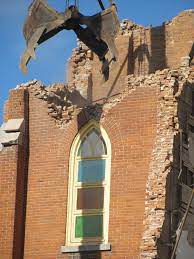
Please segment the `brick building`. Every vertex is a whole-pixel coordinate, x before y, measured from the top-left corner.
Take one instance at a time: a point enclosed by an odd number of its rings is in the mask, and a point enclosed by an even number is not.
[[[174,252],[177,259],[186,258],[194,258],[194,220],[193,183],[194,161],[193,157],[194,97],[194,73],[192,60],[194,53],[194,10],[188,10],[180,14],[171,21],[155,28],[145,28],[128,21],[123,21],[116,42],[119,53],[118,62],[110,62],[109,68],[102,75],[101,65],[96,56],[81,43],[73,51],[69,64],[67,85],[57,84],[47,87],[37,80],[18,86],[10,91],[9,100],[5,103],[4,120],[0,132],[0,259],[42,259],[89,258],[136,259],[140,258],[151,259],[157,258],[164,259],[170,258]]]

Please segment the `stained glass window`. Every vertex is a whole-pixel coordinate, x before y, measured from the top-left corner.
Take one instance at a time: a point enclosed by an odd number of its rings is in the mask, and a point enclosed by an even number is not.
[[[105,176],[105,162],[107,162],[103,159],[100,159],[96,160],[82,160],[78,162],[78,182],[87,183],[92,183],[101,182],[104,180]]]
[[[95,188],[86,188],[78,189],[77,196],[77,208],[78,210],[83,209],[102,209],[104,204],[104,188],[102,187],[97,187]]]
[[[103,219],[102,215],[88,215],[86,216],[78,216],[76,217],[75,232],[75,236],[76,238],[93,237],[102,237],[103,227]]]
[[[109,192],[107,191],[108,185],[107,168],[109,156],[106,143],[100,130],[95,127],[91,127],[86,133],[82,135],[78,145],[76,145],[75,155],[74,176],[72,184],[73,191],[71,193],[73,204],[70,224],[75,227],[71,232],[72,242],[78,242],[82,243],[91,239],[92,243],[96,240],[104,240],[104,235],[107,224],[104,223],[107,221],[106,216],[108,208],[106,208]]]
[[[78,156],[85,158],[99,157],[107,154],[106,146],[104,141],[100,133],[96,129],[92,129],[85,137],[81,143],[78,153]]]

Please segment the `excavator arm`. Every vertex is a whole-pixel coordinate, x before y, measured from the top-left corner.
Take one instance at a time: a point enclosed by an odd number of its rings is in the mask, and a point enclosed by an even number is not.
[[[110,51],[112,58],[117,59],[117,50],[114,41],[117,33],[119,29],[119,21],[117,16],[116,9],[115,5],[113,4],[108,8],[97,14],[93,16],[85,16],[81,14],[76,6],[71,6],[67,8],[64,12],[60,13],[56,11],[52,8],[43,0],[34,0],[29,8],[28,15],[24,24],[23,32],[27,47],[21,58],[20,67],[24,74],[28,72],[26,67],[28,63],[31,58],[36,59],[35,50],[38,45],[42,43],[55,35],[62,30],[66,29],[69,30],[74,30],[78,38],[88,46],[98,56],[100,60],[103,60],[107,52]],[[87,26],[83,29],[82,25]]]

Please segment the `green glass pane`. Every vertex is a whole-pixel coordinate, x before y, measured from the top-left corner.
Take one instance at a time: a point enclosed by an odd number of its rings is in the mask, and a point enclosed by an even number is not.
[[[103,208],[104,198],[104,188],[102,187],[99,187],[95,188],[86,188],[78,189],[77,196],[77,208],[78,210],[85,209],[101,209]]]
[[[90,216],[78,216],[76,217],[75,232],[75,237],[78,238],[97,237],[102,237],[103,233],[103,216],[101,215],[92,215]]]
[[[101,159],[97,160],[87,160],[79,161],[78,168],[78,182],[89,183],[87,182],[93,183],[97,182],[101,182],[104,180],[105,174],[105,160]]]

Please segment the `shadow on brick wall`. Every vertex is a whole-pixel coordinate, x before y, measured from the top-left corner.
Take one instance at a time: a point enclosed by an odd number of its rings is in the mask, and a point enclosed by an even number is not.
[[[149,65],[149,73],[153,73],[157,70],[162,70],[166,68],[167,67],[166,56],[166,33],[165,24],[162,24],[164,25],[152,28],[151,29],[151,36],[150,34],[151,40],[150,52]]]
[[[101,259],[101,253],[99,252],[93,252],[87,253],[89,252],[85,253],[87,252],[81,252],[83,253],[71,254],[69,255],[69,259]]]
[[[157,70],[162,70],[167,67],[166,56],[166,36],[165,23],[164,25],[156,27],[150,28],[149,33],[150,34],[146,33],[145,29],[139,32],[140,41],[138,47],[134,49],[133,42],[134,41],[130,41],[129,46],[128,72],[128,74],[135,74],[139,76],[144,75],[151,73],[153,73]],[[133,51],[130,51],[132,47]],[[147,38],[149,37],[150,39]]]
[[[21,138],[22,144],[18,145],[18,155],[17,172],[16,193],[15,204],[14,227],[13,250],[13,258],[16,259],[20,259],[24,257],[24,250],[25,232],[26,216],[27,196],[28,174],[28,170],[29,148],[29,96],[28,91],[25,90],[24,95],[24,103],[25,107],[24,108],[25,112],[24,114],[25,126],[22,132],[22,136]]]

